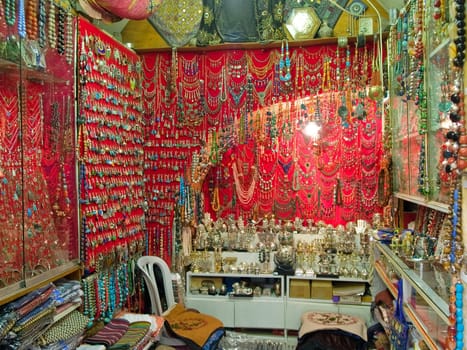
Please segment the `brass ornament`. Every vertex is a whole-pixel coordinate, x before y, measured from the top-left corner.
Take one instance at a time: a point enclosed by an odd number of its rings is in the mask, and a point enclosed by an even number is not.
[[[284,25],[286,29],[289,36],[294,40],[300,40],[313,39],[315,36],[321,24],[321,21],[317,15],[314,9],[310,7],[304,7],[302,8],[293,8],[285,24]]]

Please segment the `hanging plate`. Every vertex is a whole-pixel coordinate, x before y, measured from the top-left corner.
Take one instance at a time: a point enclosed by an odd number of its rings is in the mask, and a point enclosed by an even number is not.
[[[191,39],[195,38],[199,30],[203,13],[203,0],[182,0],[180,1],[163,1],[158,10],[148,18],[149,22],[158,32],[171,47],[182,47],[189,43]]]
[[[293,40],[297,40],[312,39],[316,34],[321,24],[321,21],[317,15],[312,7],[305,7],[301,8],[293,8],[285,24],[285,29],[286,27],[288,33]]]
[[[358,16],[363,15],[367,8],[367,7],[362,1],[356,0],[355,0],[347,7],[348,11],[352,13],[354,16]]]

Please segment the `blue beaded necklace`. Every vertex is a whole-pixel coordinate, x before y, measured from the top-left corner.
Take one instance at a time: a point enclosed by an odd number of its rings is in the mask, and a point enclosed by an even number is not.
[[[289,52],[288,41],[283,39],[281,49],[281,57],[279,63],[280,76],[280,80],[284,82],[289,82],[291,79],[291,75],[290,70],[291,62]],[[284,42],[285,44],[285,57],[284,54]],[[284,72],[284,68],[285,70],[285,75]]]
[[[19,35],[22,39],[26,38],[26,29],[25,10],[25,1],[23,0],[19,0],[18,9],[18,31]]]

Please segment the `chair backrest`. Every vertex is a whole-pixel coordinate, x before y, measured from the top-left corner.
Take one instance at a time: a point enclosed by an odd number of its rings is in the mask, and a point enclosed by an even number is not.
[[[152,312],[160,316],[169,308],[176,303],[174,296],[172,280],[172,274],[166,262],[161,258],[154,256],[143,256],[138,259],[137,264],[138,268],[142,271],[146,286],[150,297]],[[161,283],[158,283],[158,275],[157,271],[159,271],[162,278]],[[163,303],[162,296],[165,296],[165,303]],[[163,291],[159,289],[163,287]]]

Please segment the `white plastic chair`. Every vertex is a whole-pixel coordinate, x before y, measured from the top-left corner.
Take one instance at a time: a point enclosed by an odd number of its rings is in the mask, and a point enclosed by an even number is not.
[[[137,264],[138,267],[142,272],[151,302],[151,309],[153,313],[159,316],[162,316],[164,312],[176,304],[173,288],[172,274],[166,262],[161,258],[154,256],[143,256],[138,259]],[[164,326],[161,328],[160,334],[159,343],[163,345],[176,346],[185,346],[186,344],[183,340],[170,336]],[[160,296],[158,283],[157,282],[155,269],[157,269],[161,272],[165,297],[166,301],[166,305],[163,305]]]

